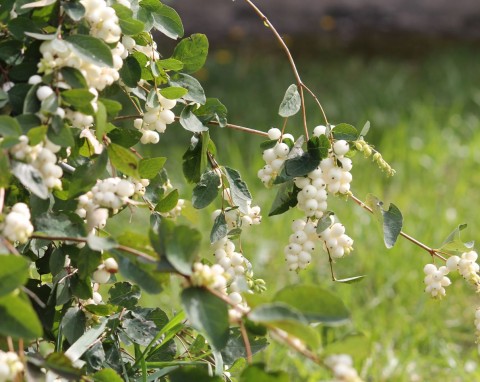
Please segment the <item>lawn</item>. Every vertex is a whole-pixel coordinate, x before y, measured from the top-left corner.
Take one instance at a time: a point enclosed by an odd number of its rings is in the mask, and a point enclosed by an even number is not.
[[[468,229],[462,232],[465,241],[478,239],[480,220],[477,210],[480,203],[480,120],[480,92],[479,51],[468,46],[431,49],[420,56],[367,56],[356,53],[319,52],[296,61],[304,82],[319,96],[331,123],[347,122],[361,128],[368,119],[372,127],[366,138],[398,172],[393,178],[386,178],[370,160],[358,155],[354,158],[352,191],[361,199],[371,192],[386,202],[394,202],[403,211],[405,231],[430,246],[437,247],[458,224],[468,223]],[[257,276],[266,279],[270,294],[291,283],[315,283],[337,293],[351,311],[352,319],[347,325],[323,332],[329,340],[360,332],[365,336],[338,350],[351,353],[362,376],[369,381],[472,381],[480,378],[474,321],[475,309],[480,303],[473,289],[459,277],[454,277],[443,301],[432,300],[423,290],[423,266],[431,261],[428,253],[400,238],[394,249],[386,250],[378,225],[369,214],[350,201],[335,199],[329,204],[355,241],[353,255],[337,262],[335,269],[339,277],[367,275],[361,282],[352,285],[332,283],[326,255],[319,248],[309,269],[298,274],[287,271],[283,257],[283,247],[287,244],[291,220],[302,215],[294,209],[281,216],[266,217],[276,191],[265,189],[255,174],[263,165],[259,144],[262,138],[235,131],[213,127],[211,134],[217,145],[219,163],[238,168],[247,182],[264,215],[262,225],[251,228],[242,239],[244,254],[252,261]],[[197,75],[203,80],[207,96],[220,98],[229,110],[229,122],[265,131],[272,126],[280,127],[283,121],[276,113],[284,92],[293,79],[287,61],[280,55],[263,55],[253,49],[213,50],[206,68]],[[290,371],[298,381],[328,380],[328,376],[316,366],[275,345],[256,358]],[[179,126],[171,126],[163,138],[158,151],[170,157],[167,167],[174,183],[185,197],[190,191],[179,171],[181,152],[187,148],[189,137]],[[307,97],[307,116],[310,129],[324,121],[312,99]],[[286,130],[296,136],[302,135],[301,119],[292,117]],[[207,211],[199,215],[207,233],[211,224]],[[205,254],[210,255],[205,237]]]

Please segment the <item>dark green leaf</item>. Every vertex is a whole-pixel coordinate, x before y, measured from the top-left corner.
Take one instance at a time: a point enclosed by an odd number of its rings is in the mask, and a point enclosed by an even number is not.
[[[179,198],[179,193],[177,189],[174,189],[168,194],[158,202],[155,208],[155,211],[162,213],[167,213],[177,206],[175,205],[177,205]]]
[[[109,303],[131,309],[137,304],[141,296],[141,291],[139,287],[128,282],[116,282],[113,287],[109,289]]]
[[[128,87],[133,88],[137,87],[137,83],[141,80],[142,69],[139,63],[134,56],[130,56],[125,59],[122,67],[119,72],[120,75],[123,81]]]
[[[222,351],[223,361],[228,365],[232,365],[237,359],[242,358],[247,358],[245,347],[245,343],[242,336],[241,331],[237,328],[233,328],[230,332],[229,339],[226,346]],[[264,349],[268,346],[268,342],[266,338],[257,338],[250,334],[248,334],[250,349],[253,355]]]
[[[268,372],[265,369],[264,365],[260,364],[254,364],[248,366],[242,373],[240,377],[239,382],[289,382],[290,380],[289,375],[282,371]]]
[[[183,157],[183,162],[182,166],[184,175],[188,182],[193,183],[198,183],[202,174],[201,169],[202,162],[205,150],[204,149],[204,138],[203,134],[198,137],[197,141],[190,145],[190,146],[184,154]]]
[[[338,140],[342,140],[353,141],[357,139],[359,135],[357,130],[354,126],[344,123],[342,123],[337,125],[333,128],[332,133],[335,139]]]
[[[193,113],[195,106],[193,105],[187,105],[182,111],[180,117],[180,123],[184,129],[191,131],[195,133],[206,131],[208,130],[208,127],[204,126],[200,119]]]
[[[239,207],[240,211],[245,214],[248,214],[249,207],[252,197],[245,182],[242,180],[239,172],[229,167],[225,167],[225,173],[229,183],[230,189],[230,194],[232,198],[234,205]]]
[[[123,319],[122,324],[123,329],[132,342],[143,346],[147,346],[154,338],[157,332],[157,328],[154,322],[145,319],[141,316],[131,311],[127,317]]]
[[[162,4],[162,7],[155,10],[153,14],[154,23],[153,25],[156,29],[172,39],[176,39],[183,36],[184,32],[183,26],[180,18],[177,12],[172,8],[166,5]],[[143,0],[140,5],[144,4]]]
[[[227,343],[229,335],[228,310],[226,303],[206,290],[201,288],[190,287],[182,291],[181,297],[182,303],[190,323],[196,329],[205,335],[211,345],[217,350],[222,350]]]
[[[42,327],[40,322],[28,299],[24,298],[21,296],[11,294],[0,298],[0,314],[1,320],[0,331],[0,335],[5,336],[10,336],[16,339],[22,338],[26,340],[33,340],[42,336]]]
[[[79,21],[84,17],[85,13],[85,7],[79,2],[62,2],[62,4],[63,8],[69,17],[74,21]]]
[[[73,198],[78,196],[81,194],[86,192],[92,188],[92,186],[96,184],[97,179],[101,179],[101,177],[105,170],[108,160],[106,152],[104,152],[94,161],[90,161],[87,163],[76,168],[69,186],[69,198]]]
[[[139,179],[140,178],[138,173],[139,161],[138,157],[130,150],[119,145],[112,143],[107,146],[108,155],[113,165],[120,171],[126,175]]]
[[[203,367],[197,367],[187,366],[185,367],[178,368],[170,373],[169,374],[169,380],[172,382],[222,382],[225,380],[219,376],[210,376],[207,368]]]
[[[216,98],[207,98],[206,103],[194,111],[195,115],[201,120],[203,124],[207,124],[211,121],[217,121],[220,127],[225,127],[227,123],[227,108]]]
[[[221,211],[221,212],[215,219],[211,232],[210,237],[210,241],[212,244],[228,235],[228,228],[226,220],[224,211]]]
[[[218,194],[220,183],[220,178],[216,171],[211,170],[203,173],[199,182],[193,190],[192,203],[194,208],[201,209],[206,207],[215,200]]]
[[[281,214],[296,206],[298,202],[297,199],[297,195],[300,189],[296,187],[293,180],[289,180],[281,185],[274,200],[269,213],[269,216],[272,216]]]
[[[184,63],[183,70],[186,73],[193,73],[202,68],[205,63],[208,53],[209,44],[207,37],[203,34],[193,34],[188,38],[181,40],[179,44],[175,48],[172,57]]]
[[[153,158],[147,158],[140,160],[139,167],[139,174],[142,179],[153,179],[162,170],[167,159],[166,157],[157,157]]]
[[[86,321],[86,317],[84,312],[80,308],[76,307],[70,307],[67,311],[63,317],[60,326],[61,326],[63,335],[66,337],[70,344],[73,344],[79,338],[83,335],[85,331]]]
[[[112,143],[114,143],[127,148],[131,147],[138,143],[141,137],[142,137],[142,133],[138,130],[134,128],[123,128],[119,127],[119,128],[114,129],[108,133],[108,137],[111,139]]]
[[[288,88],[280,105],[278,114],[283,117],[289,117],[294,115],[300,110],[301,104],[301,99],[296,85],[292,83]]]
[[[314,285],[291,285],[279,291],[274,297],[273,301],[286,303],[300,311],[307,320],[311,322],[319,322],[328,323],[346,321],[349,317],[349,313],[342,301],[335,295],[329,291]]]
[[[85,230],[83,222],[76,214],[56,213],[46,213],[34,218],[34,225],[37,232],[50,236],[79,237],[85,237]]]
[[[321,233],[331,226],[333,223],[331,216],[335,214],[331,211],[325,211],[323,215],[319,220],[317,223],[317,226],[316,231],[319,235]]]
[[[188,74],[178,73],[171,77],[170,86],[181,87],[185,88],[189,91],[183,98],[187,101],[191,101],[196,103],[203,104],[206,102],[205,92],[198,80]]]
[[[374,215],[377,219],[382,225],[383,231],[384,241],[387,248],[392,248],[394,245],[401,231],[403,223],[403,217],[400,210],[392,203],[390,205],[388,210],[383,209],[383,202],[381,201],[373,195],[369,194],[367,198],[366,204],[373,210]]]
[[[77,361],[97,340],[104,332],[109,321],[105,319],[98,324],[93,326],[87,331],[73,344],[70,347],[65,353],[65,357],[66,356],[73,362]]]
[[[76,54],[81,58],[96,65],[113,67],[113,60],[111,51],[108,45],[100,39],[91,36],[76,34],[67,36],[65,40],[70,43],[75,54]]]
[[[148,293],[153,294],[160,293],[163,289],[162,285],[166,282],[165,275],[157,271],[155,264],[149,264],[135,263],[127,258],[122,257],[118,260],[120,273],[126,278],[134,282]]]
[[[21,256],[11,255],[0,255],[0,296],[3,296],[11,292],[21,286],[25,284],[29,275],[29,268],[30,264],[25,258]]]
[[[76,264],[78,269],[78,273],[81,279],[84,279],[92,274],[102,262],[102,257],[100,252],[91,250],[87,247],[81,248],[81,250],[76,261]]]

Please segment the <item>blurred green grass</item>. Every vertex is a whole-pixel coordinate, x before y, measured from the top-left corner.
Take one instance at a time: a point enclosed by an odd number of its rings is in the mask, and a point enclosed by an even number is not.
[[[397,171],[395,177],[387,179],[370,160],[358,155],[354,158],[352,190],[362,200],[368,192],[387,202],[394,202],[404,214],[404,231],[433,247],[440,246],[443,240],[458,224],[469,223],[463,236],[466,241],[478,239],[480,220],[478,212],[480,177],[480,72],[478,68],[480,53],[468,46],[426,51],[422,56],[411,58],[319,53],[317,59],[299,57],[297,65],[303,80],[319,96],[331,123],[349,122],[360,129],[367,120],[371,122],[371,129],[366,139],[378,149]],[[427,253],[402,239],[390,251],[384,247],[380,230],[370,216],[353,203],[338,199],[331,200],[329,206],[346,226],[349,234],[355,241],[355,250],[350,257],[338,261],[335,268],[339,278],[364,274],[368,276],[359,284],[348,285],[331,283],[326,254],[317,249],[311,268],[299,274],[288,272],[284,264],[283,251],[290,233],[290,221],[302,215],[293,209],[283,216],[266,217],[276,190],[265,190],[255,174],[263,165],[259,144],[262,138],[215,127],[210,131],[217,145],[219,163],[239,169],[264,213],[263,223],[247,231],[242,240],[243,253],[252,261],[257,276],[266,279],[270,294],[288,284],[299,282],[320,284],[340,295],[352,313],[352,321],[347,327],[336,329],[338,335],[356,331],[365,333],[369,339],[359,347],[348,349],[357,362],[356,366],[368,381],[470,381],[479,380],[480,372],[473,320],[476,306],[480,305],[473,289],[456,276],[443,301],[434,301],[423,292],[423,266],[431,260]],[[212,53],[205,69],[198,73],[208,97],[219,97],[229,110],[229,122],[267,131],[272,126],[281,127],[283,120],[276,114],[284,92],[293,79],[288,63],[283,56],[267,55],[247,49],[234,51],[220,50]],[[293,372],[297,381],[316,381],[329,379],[322,370],[279,346],[273,346],[258,359]],[[179,126],[168,129],[159,146],[159,153],[170,157],[167,167],[174,183],[182,186],[183,197],[188,197],[190,190],[179,171],[181,154],[188,145],[188,136]],[[313,100],[306,95],[309,129],[324,122]],[[296,136],[302,134],[301,120],[296,117],[290,119],[286,130]],[[201,229],[208,233],[211,223],[207,211],[201,215]],[[205,238],[205,254],[210,252]],[[179,147],[179,138],[185,143]]]

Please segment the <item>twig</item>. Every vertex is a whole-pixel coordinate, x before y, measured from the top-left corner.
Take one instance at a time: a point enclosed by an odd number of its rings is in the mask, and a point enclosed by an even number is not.
[[[328,125],[328,121],[326,115],[326,114],[318,98],[313,91],[309,89],[306,85],[302,83],[302,87],[313,97],[319,107],[325,121],[326,125]]]
[[[67,241],[83,243],[87,243],[89,239],[82,237],[75,237],[57,236],[33,235],[32,234],[32,238],[52,240],[53,241]],[[151,256],[145,253],[129,247],[120,244],[113,248],[115,248],[121,251],[125,252],[152,262],[156,262],[158,260]]]
[[[240,321],[240,329],[242,337],[243,342],[244,342],[247,359],[247,361],[250,365],[252,362],[252,354],[251,347],[247,332],[243,321]]]
[[[432,256],[436,257],[446,262],[446,258],[438,253],[436,250],[430,247],[402,231],[401,231],[399,235],[403,237],[419,247],[426,251]],[[349,195],[352,200],[361,207],[369,212],[373,214],[373,210],[367,205],[362,201],[354,195],[350,193]]]
[[[262,20],[266,26],[270,28],[287,56],[289,62],[297,83],[297,86],[300,93],[302,112],[303,121],[304,129],[304,133],[307,141],[309,139],[305,108],[304,95],[303,90],[304,86],[290,51],[285,42],[271,22],[269,20],[251,0],[244,0],[257,14]]]

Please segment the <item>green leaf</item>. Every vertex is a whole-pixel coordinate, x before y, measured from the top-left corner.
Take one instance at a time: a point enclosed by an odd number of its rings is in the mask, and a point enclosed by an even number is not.
[[[373,211],[374,215],[377,219],[382,225],[384,238],[384,242],[387,248],[392,248],[401,232],[403,223],[403,217],[401,212],[392,202],[389,206],[388,210],[383,209],[383,202],[370,193],[367,197],[366,203]]]
[[[245,214],[248,214],[249,204],[252,199],[252,197],[245,182],[242,180],[239,172],[235,170],[228,167],[224,167],[226,176],[228,180],[230,188],[230,192],[234,205],[239,207],[240,211]]]
[[[279,302],[273,302],[275,303],[263,304],[256,307],[248,314],[248,318],[252,321],[258,323],[275,326],[280,323],[293,321],[307,324],[306,318],[301,314],[301,312],[285,303]]]
[[[86,317],[84,312],[80,308],[76,307],[70,307],[67,311],[63,317],[60,324],[62,331],[63,335],[66,337],[71,345],[83,335],[85,331],[86,321]]]
[[[349,313],[341,299],[329,291],[314,285],[291,285],[278,291],[272,301],[284,303],[297,309],[310,322],[335,323],[341,322],[349,319]]]
[[[226,303],[206,290],[201,288],[190,287],[182,291],[181,297],[182,303],[190,323],[193,327],[204,335],[215,350],[222,350],[227,343],[229,335],[228,310]]]
[[[231,365],[240,358],[247,358],[244,341],[241,332],[239,328],[233,328],[230,332],[229,339],[226,346],[222,351],[222,356],[224,361],[226,365]],[[261,351],[267,347],[268,343],[267,339],[263,337],[259,338],[248,333],[248,338],[250,346],[250,349],[253,355]]]
[[[48,126],[42,126],[44,125],[33,128],[32,128],[27,132],[27,136],[29,139],[29,145],[33,146],[43,142],[44,139],[46,135]]]
[[[240,377],[239,382],[289,382],[290,380],[289,375],[282,371],[268,372],[265,370],[265,366],[261,364],[254,364],[248,366],[242,373]]]
[[[95,251],[106,251],[116,247],[118,245],[114,239],[107,237],[100,237],[92,233],[90,233],[87,237],[87,244],[89,248]]]
[[[128,148],[133,146],[139,142],[141,137],[142,137],[142,133],[138,130],[134,128],[123,128],[119,127],[112,130],[108,133],[108,136],[112,142],[121,146]]]
[[[102,175],[105,171],[108,160],[106,152],[104,152],[94,161],[90,161],[87,163],[76,168],[76,169],[72,176],[68,191],[69,193],[69,198],[73,198],[78,196],[81,194],[86,192],[92,188],[96,183],[97,179],[101,179]]]
[[[77,34],[75,35],[68,35],[64,40],[70,43],[75,54],[76,54],[81,58],[96,65],[113,67],[113,60],[111,51],[109,47],[106,43],[99,39],[91,36]]]
[[[25,32],[36,33],[41,32],[41,29],[27,17],[17,17],[8,22],[8,28],[11,34],[18,40],[24,40],[26,37]]]
[[[128,282],[116,282],[113,287],[109,289],[109,303],[115,305],[124,307],[128,309],[132,309],[138,302],[141,296],[141,291],[139,287]]]
[[[158,202],[155,208],[155,211],[162,213],[167,213],[177,206],[175,205],[177,205],[179,198],[179,193],[177,189],[174,189],[164,197]]]
[[[191,183],[198,183],[202,174],[201,169],[202,158],[204,150],[203,149],[204,144],[203,139],[203,135],[201,135],[196,142],[192,143],[184,154],[182,159],[183,159],[182,167],[185,178]]]
[[[202,68],[205,63],[208,53],[209,44],[207,37],[203,34],[193,34],[188,38],[181,40],[179,44],[175,48],[172,57],[184,63],[183,70],[186,73],[193,73]]]
[[[317,225],[316,231],[319,235],[321,233],[331,226],[333,223],[331,216],[333,216],[335,212],[329,211],[325,211],[322,217],[318,220]]]
[[[133,312],[129,312],[126,318],[122,319],[122,327],[125,333],[130,339],[133,342],[142,346],[148,346],[150,342],[154,339],[157,332],[157,328],[154,322],[147,320],[143,317]]]
[[[457,255],[464,252],[468,252],[472,250],[474,246],[474,242],[472,241],[468,242],[464,242],[461,238],[461,231],[467,228],[467,224],[461,224],[455,229],[451,232],[442,244],[438,251],[446,252],[453,255]]]
[[[5,188],[9,186],[11,177],[9,160],[7,156],[5,155],[1,155],[0,158],[0,188]]]
[[[92,375],[94,382],[123,382],[123,380],[113,369],[107,368],[99,371]]]
[[[367,121],[364,125],[359,135],[360,136],[364,137],[365,136],[366,136],[370,129],[370,121]]]
[[[68,215],[65,213],[54,213],[48,212],[34,218],[34,224],[36,231],[45,235],[52,236],[79,237],[85,237],[85,230],[83,221],[76,214],[70,213]]]
[[[193,113],[195,106],[193,105],[187,105],[182,111],[180,117],[180,123],[185,130],[191,131],[195,133],[206,131],[208,130],[208,127],[204,126],[200,119]]]
[[[300,189],[296,187],[293,180],[289,180],[281,185],[274,200],[270,209],[269,216],[272,216],[281,214],[296,206],[298,202],[297,200],[297,196]]]
[[[139,33],[143,32],[145,26],[143,22],[140,21],[133,18],[132,17],[133,12],[128,8],[119,4],[115,4],[111,6],[114,8],[119,19],[119,24],[123,34],[128,35],[135,35]]]
[[[43,181],[43,178],[40,172],[32,166],[32,165],[14,161],[12,161],[12,172],[15,177],[31,192],[37,196],[42,199],[47,199],[49,194],[48,188],[46,186]]]
[[[68,104],[72,105],[76,108],[82,107],[90,104],[95,97],[88,89],[72,89],[70,90],[65,90],[61,92],[62,100]]]
[[[115,312],[116,308],[111,305],[107,304],[89,304],[84,306],[87,311],[93,314],[98,316],[105,317],[109,316]]]
[[[115,117],[122,109],[122,104],[119,102],[106,98],[101,98],[103,97],[99,98],[99,101],[102,102],[106,109],[108,116],[111,118]]]
[[[77,22],[81,20],[84,17],[85,13],[85,7],[79,2],[64,2],[63,1],[62,6],[67,14],[72,20]]]
[[[225,380],[219,376],[210,376],[208,370],[204,367],[200,367],[184,366],[177,369],[168,374],[170,382],[222,382]]]
[[[63,67],[60,71],[62,75],[64,80],[73,88],[88,88],[88,86],[85,78],[81,72],[78,69],[70,67]]]
[[[176,87],[173,86],[169,87],[160,89],[160,94],[165,98],[174,100],[178,99],[182,97],[188,93],[188,90],[182,87]]]
[[[78,273],[81,279],[85,279],[93,273],[102,262],[102,256],[100,252],[91,250],[88,246],[81,249],[81,250],[76,260],[76,264],[78,269]]]
[[[297,85],[293,84],[288,87],[288,88],[280,105],[278,114],[283,117],[289,117],[294,115],[300,110],[301,104],[301,100],[300,95],[298,91]]]
[[[133,152],[128,149],[114,143],[110,143],[107,148],[108,155],[114,167],[126,175],[133,177],[137,179],[140,179],[138,172],[139,164],[139,159]]]
[[[130,55],[125,59],[122,67],[119,72],[120,75],[123,81],[128,87],[132,88],[136,88],[138,83],[141,79],[142,69],[139,63],[135,57]]]
[[[285,161],[285,172],[288,177],[293,177],[304,176],[317,168],[322,159],[328,156],[328,149],[331,145],[325,135],[318,137],[312,137],[307,143],[307,151],[300,155]]]
[[[344,123],[342,123],[337,125],[333,128],[332,133],[335,139],[338,140],[342,140],[353,141],[357,139],[359,135],[357,130],[354,126]]]
[[[184,36],[184,30],[183,25],[179,16],[177,12],[172,8],[161,3],[162,7],[155,10],[153,14],[154,24],[153,23],[154,28],[161,32],[172,39],[176,39]],[[140,5],[142,6],[145,2],[141,0]]]
[[[212,121],[217,121],[220,127],[225,127],[227,123],[227,108],[216,98],[208,98],[204,105],[200,106],[198,109],[194,110],[194,114],[201,120],[204,125]]]
[[[183,67],[183,63],[180,61],[176,59],[172,58],[167,58],[169,59],[158,60],[157,59],[156,64],[166,70],[180,71]]]
[[[191,101],[196,103],[203,104],[206,102],[205,92],[201,85],[199,81],[193,77],[187,74],[180,73],[176,73],[171,77],[170,82],[170,86],[181,87],[185,88],[189,91],[183,98],[187,101]]]
[[[216,171],[211,170],[203,173],[199,182],[193,190],[192,202],[193,208],[201,209],[206,207],[215,200],[218,194],[220,183],[220,178]]]
[[[226,220],[224,211],[220,211],[222,212],[216,217],[211,231],[210,238],[210,243],[212,244],[228,235],[228,226]]]
[[[166,157],[156,157],[152,158],[145,158],[140,160],[139,167],[139,174],[142,179],[153,179],[162,170],[167,159]]]
[[[9,116],[1,115],[0,116],[0,136],[7,137],[14,136],[12,137],[17,137],[21,135],[22,134],[22,130],[20,125],[17,120]]]
[[[30,264],[25,258],[21,256],[11,255],[0,255],[0,261],[1,265],[0,270],[0,296],[3,296],[11,292],[21,286],[25,284],[28,278],[29,274],[29,270]]]
[[[18,295],[11,294],[6,296],[0,297],[0,318],[1,322],[0,329],[0,335],[5,336],[10,336],[16,339],[34,340],[39,337],[41,337],[43,333],[41,324],[37,316],[28,299]]]
[[[165,275],[156,270],[156,265],[152,264],[135,263],[127,258],[123,257],[118,259],[119,268],[120,272],[125,278],[130,280],[137,284],[147,293],[153,294],[160,293],[163,289],[163,285],[166,281]]]
[[[199,251],[201,236],[199,231],[190,227],[181,225],[177,226],[172,222],[162,218],[159,231],[159,239],[162,246],[159,253],[161,256],[165,256],[170,263],[176,270],[185,275],[190,275],[192,271],[192,265]]]

